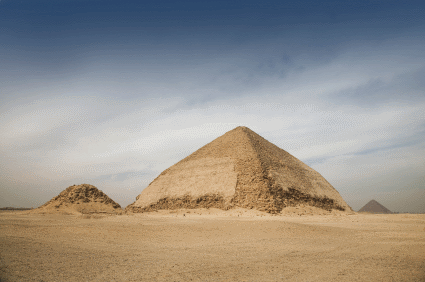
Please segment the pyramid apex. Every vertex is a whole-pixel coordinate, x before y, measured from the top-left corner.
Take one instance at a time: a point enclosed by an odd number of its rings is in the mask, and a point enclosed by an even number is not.
[[[236,132],[252,132],[256,133],[254,131],[249,128],[245,126],[238,126],[233,129],[225,133]]]
[[[246,130],[246,129],[250,130],[248,127],[244,126],[238,126],[235,128],[233,129],[239,129]]]

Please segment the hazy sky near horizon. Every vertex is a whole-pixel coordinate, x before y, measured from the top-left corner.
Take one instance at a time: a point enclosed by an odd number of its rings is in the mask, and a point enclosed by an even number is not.
[[[199,1],[1,0],[0,8],[0,206],[36,207],[49,200],[70,185],[87,183],[95,185],[124,207],[134,201],[136,196],[162,171],[212,140],[237,126],[246,126],[309,165],[323,175],[356,211],[373,198],[392,211],[425,212],[425,3],[421,1]]]

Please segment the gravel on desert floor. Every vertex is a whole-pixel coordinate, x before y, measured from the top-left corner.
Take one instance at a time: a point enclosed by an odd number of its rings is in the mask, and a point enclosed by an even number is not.
[[[0,212],[0,281],[307,281],[425,281],[425,215],[407,214],[359,214],[330,213],[322,215],[289,213],[273,216],[259,212],[243,210],[224,211],[203,209],[195,210],[160,211],[151,213],[116,215],[94,215],[34,214],[26,212],[8,211]]]

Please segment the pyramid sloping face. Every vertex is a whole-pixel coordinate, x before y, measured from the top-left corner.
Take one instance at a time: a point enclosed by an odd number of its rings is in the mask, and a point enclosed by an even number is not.
[[[67,188],[58,195],[38,208],[39,210],[62,211],[82,213],[120,213],[122,210],[120,206],[105,194],[94,186],[87,184],[83,184],[79,185],[74,185]]]
[[[378,213],[391,214],[392,212],[378,202],[374,200],[371,200],[364,206],[358,211],[361,212]]]
[[[273,213],[278,212],[284,207],[302,203],[327,209],[351,210],[336,190],[318,173],[285,151],[277,147],[246,127],[237,127],[216,139],[164,171],[139,195],[134,203],[128,206],[126,210],[136,212],[148,211],[161,209],[213,207],[228,209],[235,206],[247,208],[252,208]]]

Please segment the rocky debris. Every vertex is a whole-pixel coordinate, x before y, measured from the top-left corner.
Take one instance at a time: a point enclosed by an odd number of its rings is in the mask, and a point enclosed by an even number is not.
[[[80,213],[119,213],[122,211],[121,206],[110,198],[104,193],[93,185],[87,184],[83,184],[79,185],[74,185],[69,187],[40,207],[41,210],[74,210]]]

